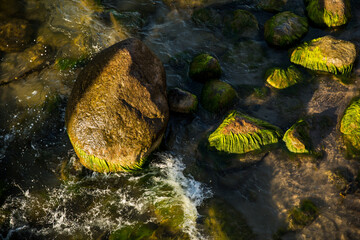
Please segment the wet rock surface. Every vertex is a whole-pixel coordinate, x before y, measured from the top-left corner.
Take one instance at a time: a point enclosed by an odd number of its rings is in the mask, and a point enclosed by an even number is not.
[[[166,95],[165,73],[162,64],[157,58],[141,41],[134,39],[129,39],[113,46],[103,51],[96,56],[79,75],[69,100],[66,115],[66,125],[69,136],[82,164],[93,170],[101,172],[117,171],[141,167],[147,156],[160,144],[168,119],[168,105]]]
[[[197,108],[198,102],[196,95],[193,94],[189,92],[178,88],[174,88],[169,91],[168,94],[169,107],[171,111],[181,113],[191,113],[195,112]]]
[[[1,20],[0,18],[0,51],[11,52],[16,52],[24,50],[27,46],[30,43],[33,31],[31,24],[26,20],[22,19],[12,18],[13,19]]]

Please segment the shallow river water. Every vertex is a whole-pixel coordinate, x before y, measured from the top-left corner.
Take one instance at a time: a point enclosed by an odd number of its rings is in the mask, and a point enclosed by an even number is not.
[[[329,171],[342,169],[353,183],[360,169],[358,160],[345,157],[338,122],[351,99],[359,95],[360,62],[358,57],[346,85],[333,75],[301,69],[306,77],[305,82],[282,92],[264,86],[264,73],[269,67],[290,65],[287,49],[278,49],[268,46],[263,37],[264,22],[275,14],[260,10],[257,0],[211,1],[210,7],[221,17],[236,9],[244,9],[254,13],[259,23],[259,32],[250,37],[236,39],[225,34],[221,26],[200,24],[192,19],[194,8],[165,3],[159,0],[37,0],[15,1],[0,0],[0,17],[27,19],[35,29],[32,42],[23,52],[0,54],[0,239],[107,239],[116,230],[135,229],[144,225],[157,230],[156,239],[217,239],[206,226],[213,213],[211,209],[214,204],[227,216],[219,225],[232,226],[235,221],[242,227],[233,227],[230,239],[273,239],[278,230],[286,228],[288,211],[304,199],[311,199],[319,208],[319,216],[310,224],[302,229],[283,233],[280,239],[360,239],[360,193],[357,189],[344,193],[329,180]],[[164,140],[159,149],[151,156],[148,164],[141,173],[98,174],[82,168],[67,136],[64,121],[66,103],[77,75],[88,59],[101,50],[129,37],[138,37],[163,61],[166,71],[168,88],[177,87],[190,91],[200,97],[202,84],[192,81],[188,76],[189,63],[196,54],[207,52],[218,58],[223,72],[221,80],[231,84],[239,94],[239,99],[233,108],[276,125],[285,131],[300,118],[308,116],[314,124],[311,133],[314,148],[322,154],[318,157],[301,157],[288,154],[283,147],[259,155],[227,156],[209,151],[206,146],[206,136],[215,129],[225,116],[227,111],[211,114],[200,106],[195,114],[188,116],[171,114]],[[360,49],[360,0],[352,0],[352,18],[347,25],[338,29],[320,29],[311,25],[304,41],[331,34],[337,38],[352,41]],[[284,10],[290,10],[299,15],[306,15],[303,0],[288,0]],[[64,66],[75,59],[80,61],[70,67]],[[132,234],[128,239],[137,239]]]

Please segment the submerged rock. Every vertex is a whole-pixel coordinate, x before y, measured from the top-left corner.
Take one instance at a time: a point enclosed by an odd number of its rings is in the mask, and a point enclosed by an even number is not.
[[[261,0],[258,6],[262,9],[266,11],[273,12],[278,12],[282,11],[283,8],[287,2],[287,0]]]
[[[239,9],[233,12],[231,17],[225,17],[225,34],[230,35],[228,36],[238,38],[242,37],[246,37],[250,38],[256,36],[258,33],[259,28],[257,19],[256,18],[251,12],[245,10]]]
[[[308,29],[308,23],[306,17],[301,17],[291,12],[287,11],[283,12],[277,14],[265,22],[265,27],[264,32],[265,40],[270,44],[276,46],[288,46],[299,40],[303,36],[307,33]]]
[[[206,25],[206,26],[211,28],[216,27],[220,27],[222,23],[222,17],[215,9],[209,8],[201,8],[203,9],[198,9],[193,12],[192,16],[192,20],[197,24],[202,25]]]
[[[351,72],[354,62],[356,58],[356,48],[354,44],[348,41],[340,40],[336,39],[331,36],[327,36],[315,39],[308,42],[306,42],[297,47],[292,51],[290,60],[294,63],[298,64],[310,69],[324,71],[336,74],[345,74]]]
[[[319,211],[317,207],[312,201],[308,199],[305,199],[300,202],[299,206],[294,207],[290,210],[288,215],[289,227],[290,230],[297,230],[301,229],[310,224],[316,219],[319,214]]]
[[[351,17],[350,0],[308,0],[308,3],[306,7],[307,12],[310,19],[315,23],[321,26],[334,27],[343,25],[347,23]]]
[[[212,80],[207,82],[204,86],[202,90],[201,97],[201,103],[203,107],[207,110],[211,112],[217,112],[225,110],[229,108],[234,102],[237,97],[237,94],[235,90],[232,86],[227,83],[223,82],[219,80]]]
[[[283,139],[289,151],[295,153],[310,153],[311,149],[310,139],[309,132],[309,126],[307,122],[303,120],[299,120],[299,121],[295,123],[292,127],[285,132]]]
[[[166,85],[165,72],[161,62],[142,42],[136,39],[126,39],[100,52],[83,70],[78,77],[69,99],[65,118],[68,135],[82,164],[89,169],[100,172],[110,172],[140,169],[146,158],[151,152],[159,146],[165,130],[169,115],[168,105],[166,97]]]
[[[224,151],[222,152],[241,154],[262,149],[266,146],[278,143],[278,142],[282,135],[282,131],[278,128],[266,122],[235,111],[232,111],[215,131],[210,135],[208,139],[210,147],[214,147],[219,151]]]
[[[195,112],[197,108],[198,102],[196,95],[193,94],[189,92],[178,88],[173,88],[175,89],[171,89],[168,93],[168,98],[170,110],[174,112],[183,113],[190,113]]]
[[[219,240],[242,239],[255,239],[256,237],[251,228],[248,226],[246,221],[242,214],[225,202],[217,199],[209,201],[206,211],[203,215],[207,216],[206,217],[204,222],[205,228],[205,232],[213,238],[210,239]]]
[[[11,52],[16,52],[24,50],[31,41],[31,37],[33,30],[30,24],[27,20],[14,18],[12,19],[4,20],[0,21],[0,51]]]
[[[280,89],[284,89],[296,84],[302,81],[302,75],[300,71],[294,66],[291,66],[286,69],[278,68],[272,68],[268,70],[267,71],[265,75],[266,81],[268,84],[275,88]]]
[[[220,78],[221,74],[221,68],[219,63],[217,59],[208,54],[200,54],[193,59],[190,65],[189,74],[190,78],[197,81],[204,82],[208,80]]]

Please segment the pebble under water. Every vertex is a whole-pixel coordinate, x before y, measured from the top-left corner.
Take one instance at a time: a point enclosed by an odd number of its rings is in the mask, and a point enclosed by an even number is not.
[[[160,0],[48,0],[1,1],[0,18],[4,11],[7,18],[15,17],[28,20],[35,30],[31,42],[23,51],[11,53],[0,52],[0,239],[110,239],[114,232],[128,233],[124,239],[143,239],[136,235],[153,229],[153,239],[360,239],[360,192],[358,188],[360,164],[356,159],[346,157],[342,144],[339,123],[345,109],[353,98],[359,95],[360,65],[358,56],[351,74],[345,81],[337,76],[299,68],[307,80],[288,89],[279,91],[264,85],[264,74],[269,67],[290,65],[287,49],[280,49],[269,46],[263,38],[264,22],[275,14],[259,9],[257,0],[209,1],[213,4],[206,6],[222,17],[236,9],[244,9],[253,13],[259,22],[259,30],[256,34],[235,39],[227,34],[218,26],[198,23],[191,17],[196,9],[167,4]],[[203,85],[188,78],[189,63],[198,53],[209,53],[219,60],[223,72],[220,79],[234,87],[240,97],[233,108],[269,122],[285,131],[301,118],[308,117],[312,120],[311,136],[315,150],[321,154],[315,157],[288,154],[284,146],[261,154],[247,154],[243,156],[230,156],[210,151],[206,144],[206,138],[223,120],[228,112],[210,113],[200,105],[196,113],[189,115],[171,114],[167,130],[162,145],[151,157],[143,172],[131,173],[99,174],[85,169],[80,165],[66,133],[64,119],[66,104],[76,77],[88,60],[98,52],[128,37],[138,37],[164,62],[168,88],[179,87],[200,96]],[[360,50],[360,0],[351,0],[352,17],[348,25],[335,29],[318,28],[310,24],[309,31],[301,41],[306,41],[326,35],[353,42]],[[309,199],[317,205],[319,214],[310,224],[296,231],[287,231],[287,215],[304,199]],[[302,16],[306,15],[303,0],[288,0],[284,8]],[[333,172],[342,172],[346,177],[347,183],[333,181]],[[225,236],[215,232],[225,228]]]

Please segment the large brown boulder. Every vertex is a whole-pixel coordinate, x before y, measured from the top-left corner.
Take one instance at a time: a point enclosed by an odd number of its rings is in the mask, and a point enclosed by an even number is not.
[[[78,77],[71,94],[66,111],[66,125],[68,134],[81,163],[88,168],[100,172],[130,171],[141,168],[146,158],[153,150],[159,146],[167,124],[169,116],[168,102],[166,96],[166,80],[164,68],[161,62],[139,39],[127,39],[108,48],[99,53],[83,70]]]

